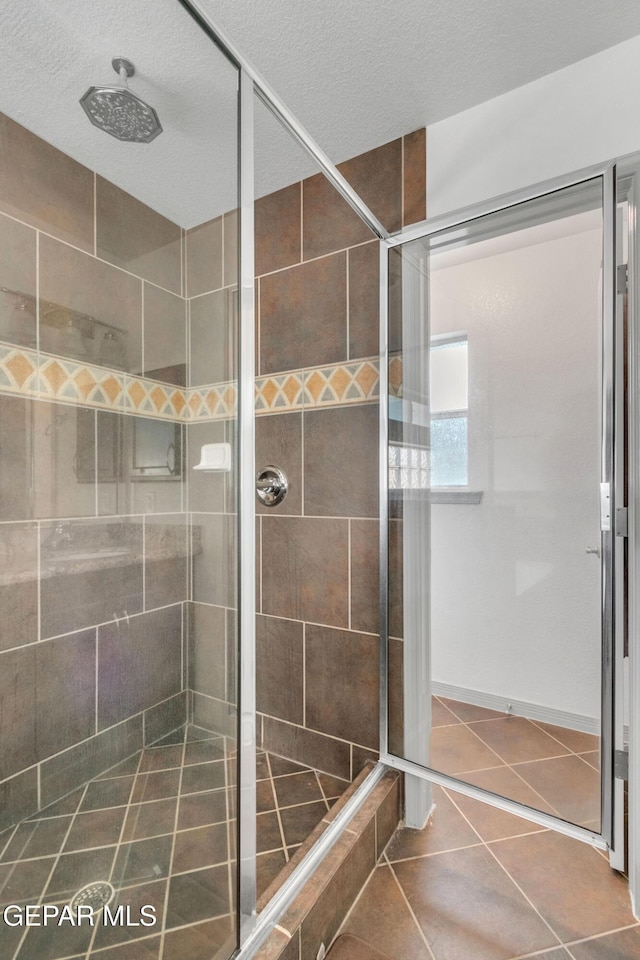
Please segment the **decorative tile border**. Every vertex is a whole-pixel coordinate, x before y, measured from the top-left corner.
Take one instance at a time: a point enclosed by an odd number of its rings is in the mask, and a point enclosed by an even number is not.
[[[304,407],[312,406],[341,405],[371,401],[379,397],[379,362],[371,360],[347,364],[337,364],[327,367],[311,369],[304,372]]]
[[[403,393],[402,388],[403,373],[402,356],[393,356],[389,362],[389,396],[402,397]]]
[[[187,390],[141,377],[133,377],[123,372],[6,344],[0,344],[0,392],[40,398],[45,400],[75,404],[179,421],[187,419]]]
[[[277,376],[261,377],[256,379],[255,402],[256,414],[284,412],[290,412],[302,408],[304,400],[304,371],[296,371]]]
[[[6,345],[0,343],[0,393],[12,393],[29,396],[37,395],[39,391],[38,376],[38,356],[36,352],[23,348],[18,348]]]
[[[157,417],[163,419],[184,420],[187,401],[185,389],[143,378],[125,375],[125,385],[123,395],[122,409],[126,412]]]
[[[236,381],[191,388],[186,391],[186,409],[183,419],[190,421],[228,419],[236,416],[237,404],[237,386]]]
[[[38,383],[40,398],[55,401],[61,401],[90,406],[97,406],[110,409],[120,409],[122,405],[124,382],[124,376],[109,369],[82,364],[40,354]]]
[[[132,414],[186,422],[229,419],[236,415],[238,394],[236,381],[183,388],[113,370],[6,344],[0,344],[0,392],[119,411]],[[344,405],[375,401],[379,395],[379,365],[376,359],[311,368],[256,379],[255,408],[257,415],[291,412],[305,408]],[[402,366],[399,358],[391,363],[391,391],[395,396],[401,387]]]

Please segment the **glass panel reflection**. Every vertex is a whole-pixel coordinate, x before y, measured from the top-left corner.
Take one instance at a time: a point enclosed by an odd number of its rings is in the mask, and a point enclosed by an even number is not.
[[[403,543],[390,562],[390,594],[403,605],[402,656],[390,656],[390,741],[406,758],[595,831],[600,831],[601,617],[599,491],[601,443],[601,265],[603,252],[602,187],[597,179],[391,250],[390,275],[401,278],[402,304],[396,290],[389,307],[395,349],[390,358],[390,425],[389,474],[391,535]]]

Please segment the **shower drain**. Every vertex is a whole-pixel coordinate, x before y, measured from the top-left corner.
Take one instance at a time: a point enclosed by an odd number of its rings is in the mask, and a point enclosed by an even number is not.
[[[94,881],[81,888],[74,896],[70,902],[70,906],[74,911],[80,906],[89,906],[92,910],[94,914],[113,901],[116,893],[115,888],[108,881]]]

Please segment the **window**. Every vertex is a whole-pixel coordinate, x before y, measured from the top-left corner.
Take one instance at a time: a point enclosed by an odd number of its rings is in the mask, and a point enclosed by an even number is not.
[[[468,480],[467,424],[468,420],[468,343],[466,334],[454,337],[435,338],[431,341],[430,358],[431,474],[431,487],[444,487],[467,486]]]
[[[389,489],[393,497],[396,491],[403,495],[407,490],[428,491],[431,503],[481,503],[482,492],[468,491],[468,343],[466,333],[433,338],[430,345],[429,372],[429,405],[394,396],[389,397],[389,421],[397,421],[400,430],[391,428],[391,438],[389,446]],[[429,426],[429,432],[423,431],[424,440],[420,436],[421,428]]]

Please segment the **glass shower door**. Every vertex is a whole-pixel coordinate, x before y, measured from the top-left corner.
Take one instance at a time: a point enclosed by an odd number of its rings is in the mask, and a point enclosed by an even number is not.
[[[238,122],[238,68],[177,0],[159,0],[150,18],[148,4],[133,1],[117,17],[107,2],[54,9],[38,2],[8,20],[2,39],[0,114],[0,736],[0,956],[9,960],[136,955],[154,960],[198,955],[223,960],[238,948],[237,613],[237,452]],[[129,54],[136,63],[114,73],[114,54]],[[60,63],[53,51],[71,49],[75,56]],[[94,105],[91,124],[80,102]]]
[[[388,440],[384,479],[388,481],[387,560],[383,586],[387,591],[388,760],[414,773],[604,846],[612,847],[613,667],[613,559],[616,473],[614,459],[614,201],[612,169],[567,181],[559,190],[539,189],[488,210],[392,240],[388,250]]]

